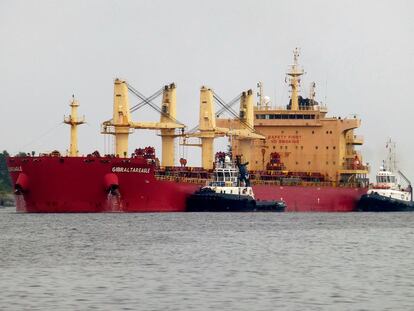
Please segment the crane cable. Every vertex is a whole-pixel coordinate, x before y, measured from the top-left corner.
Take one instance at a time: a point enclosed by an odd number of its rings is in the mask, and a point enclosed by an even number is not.
[[[218,103],[224,107],[222,109],[228,110],[227,111],[243,124],[254,133],[255,131],[255,129],[246,122],[240,118],[240,116],[232,109],[227,105],[225,103],[215,92],[213,92],[213,96],[217,103]]]
[[[169,114],[164,112],[156,105],[149,100],[141,93],[132,86],[129,84],[127,84],[128,90],[133,94],[145,102],[145,104],[147,104],[150,106],[159,113],[164,116],[168,118],[174,122],[178,124],[186,126],[181,122],[176,119]]]
[[[158,90],[150,96],[146,98],[139,103],[130,108],[130,111],[131,113],[141,108],[147,104],[148,104],[148,102],[153,100],[158,97],[158,96],[162,94],[163,90],[163,88],[162,88]]]

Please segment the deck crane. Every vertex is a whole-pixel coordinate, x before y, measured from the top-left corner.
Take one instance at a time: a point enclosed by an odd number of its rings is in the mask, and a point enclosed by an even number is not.
[[[176,88],[174,84],[168,85],[163,88],[163,94],[162,107],[160,108],[154,104],[132,86],[126,82],[117,78],[114,82],[114,92],[113,119],[103,122],[102,127],[102,133],[107,134],[111,134],[115,136],[115,154],[120,157],[127,157],[128,153],[128,138],[134,129],[144,129],[161,130],[162,143],[163,149],[161,166],[174,166],[174,142],[175,136],[170,134],[176,129],[184,129],[185,125],[176,119]],[[143,106],[146,103],[161,114],[159,122],[136,122],[132,121],[130,113]],[[129,105],[128,91],[143,100],[143,103],[136,105],[131,109]]]
[[[212,169],[214,159],[213,144],[215,137],[231,136],[240,140],[241,151],[243,152],[245,162],[250,160],[250,142],[254,139],[266,139],[262,135],[255,133],[253,125],[253,99],[251,90],[244,92],[227,104],[211,89],[203,86],[200,91],[200,105],[199,126],[194,128],[190,132],[184,133],[185,137],[197,137],[201,139],[201,143],[202,153],[202,167],[205,169]],[[239,128],[233,129],[227,127],[221,127],[216,125],[216,117],[226,111],[229,112],[237,122]],[[240,98],[240,113],[238,114],[231,108]],[[215,112],[214,101],[222,106],[216,116]],[[190,145],[196,146],[196,144],[183,144]]]

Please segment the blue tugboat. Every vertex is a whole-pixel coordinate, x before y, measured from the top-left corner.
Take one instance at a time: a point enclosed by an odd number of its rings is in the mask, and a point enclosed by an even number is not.
[[[187,211],[190,212],[283,212],[287,205],[282,201],[264,201],[256,200],[251,186],[250,185],[249,178],[246,167],[248,163],[241,164],[239,158],[234,165],[229,156],[225,155],[217,158],[214,171],[214,180],[209,182],[208,185],[203,187],[190,196],[187,200]]]

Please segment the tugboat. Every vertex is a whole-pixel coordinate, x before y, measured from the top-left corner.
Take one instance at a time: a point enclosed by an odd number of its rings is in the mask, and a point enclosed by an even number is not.
[[[229,155],[221,152],[216,155],[214,174],[214,180],[209,182],[208,185],[203,187],[190,196],[187,200],[187,207],[186,211],[191,212],[283,212],[287,205],[282,201],[266,201],[256,200],[250,182],[246,167],[248,162],[242,164],[239,157],[236,157],[236,163],[233,163]]]
[[[395,212],[414,211],[414,206],[411,182],[408,179],[399,169],[398,174],[405,180],[408,185],[408,188],[403,189],[400,184],[396,174],[394,173],[395,169],[395,164],[393,148],[396,145],[390,141],[386,144],[389,149],[389,163],[387,168],[385,161],[376,176],[376,182],[360,199],[357,206],[357,211],[370,212]]]

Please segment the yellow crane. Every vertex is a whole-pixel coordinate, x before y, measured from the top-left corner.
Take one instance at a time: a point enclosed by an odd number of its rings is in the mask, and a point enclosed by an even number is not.
[[[180,123],[175,119],[176,111],[176,88],[174,84],[164,87],[163,94],[163,100],[162,104],[160,122],[135,122],[131,120],[130,109],[128,94],[128,89],[137,95],[137,91],[125,81],[119,79],[115,79],[114,86],[114,95],[113,116],[111,120],[103,122],[101,131],[105,134],[111,134],[115,136],[115,154],[120,157],[128,157],[128,139],[133,129],[144,129],[161,130],[162,144],[163,148],[162,157],[162,166],[170,166],[174,165],[174,141],[175,137],[174,132],[175,129],[181,129],[186,126]]]
[[[186,133],[184,137],[197,137],[201,139],[202,157],[202,167],[205,169],[212,169],[214,160],[214,141],[215,137],[230,136],[234,137],[240,141],[241,149],[244,161],[250,161],[250,147],[252,139],[265,139],[265,137],[254,132],[254,128],[253,124],[254,116],[253,98],[252,91],[243,92],[240,98],[240,111],[239,115],[233,112],[234,118],[230,124],[222,123],[229,126],[219,127],[216,123],[216,115],[215,113],[214,98],[224,107],[221,111],[227,110],[232,112],[229,106],[224,103],[210,88],[203,86],[200,91],[200,110],[198,131],[194,133]],[[195,144],[189,144],[183,143],[186,145],[198,146]]]

